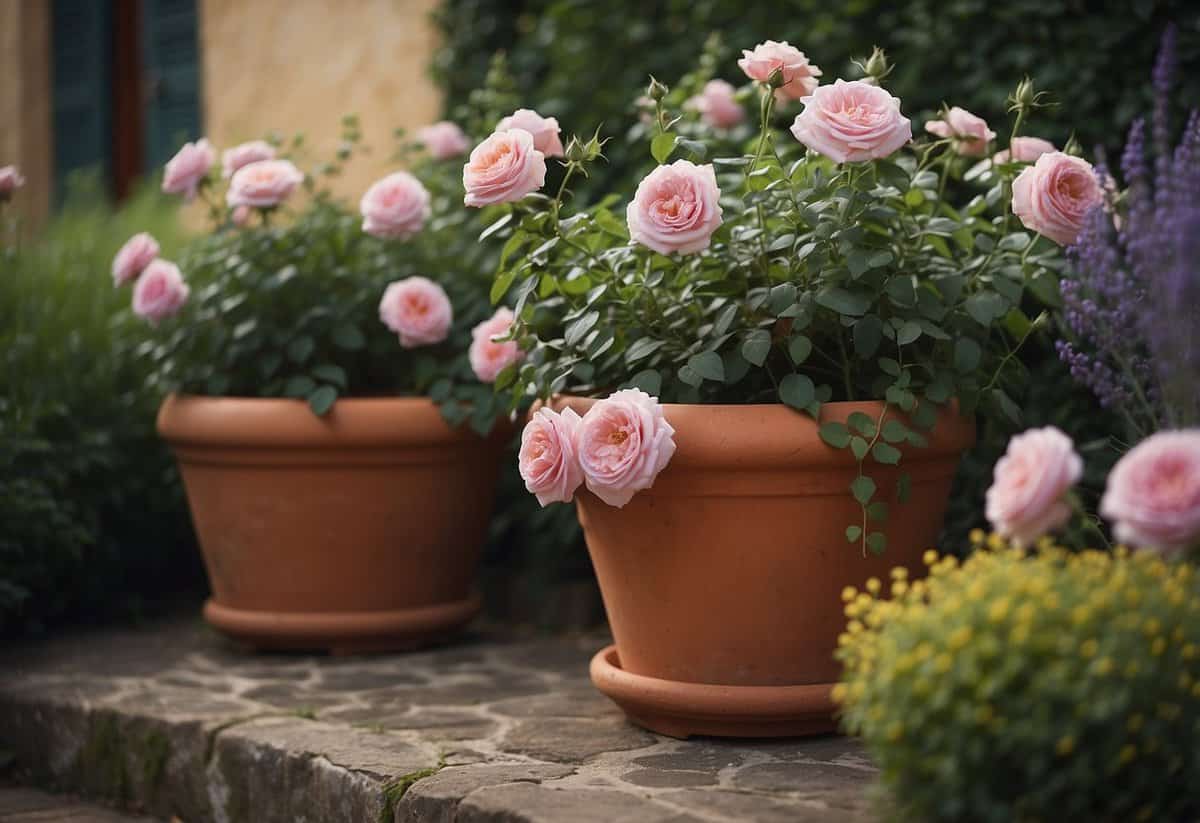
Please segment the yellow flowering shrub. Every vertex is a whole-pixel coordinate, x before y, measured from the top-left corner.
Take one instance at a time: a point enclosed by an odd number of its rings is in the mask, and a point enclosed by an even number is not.
[[[1200,819],[1200,574],[1189,564],[1170,564],[1149,553],[1088,551],[1074,554],[1046,542],[1030,554],[977,534],[980,549],[963,562],[928,551],[929,577],[910,581],[904,569],[895,569],[889,581],[869,580],[861,592],[852,587],[843,591],[848,624],[838,643],[845,676],[835,690],[846,731],[863,736],[881,770],[881,779],[901,819],[925,821],[1176,821]]]

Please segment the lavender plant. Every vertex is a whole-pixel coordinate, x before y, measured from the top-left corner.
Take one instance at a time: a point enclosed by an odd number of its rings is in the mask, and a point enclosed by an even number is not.
[[[1131,443],[1159,429],[1198,425],[1200,416],[1200,338],[1194,322],[1200,310],[1200,111],[1191,111],[1177,145],[1171,147],[1171,94],[1176,72],[1176,34],[1173,26],[1166,31],[1153,73],[1155,101],[1148,134],[1145,117],[1132,123],[1120,166],[1128,190],[1117,196],[1106,169],[1098,167],[1110,196],[1104,206],[1093,209],[1076,243],[1068,251],[1072,272],[1061,284],[1063,303],[1061,322],[1066,335],[1056,347],[1074,377],[1092,390],[1102,405],[1118,412],[1124,419]]]

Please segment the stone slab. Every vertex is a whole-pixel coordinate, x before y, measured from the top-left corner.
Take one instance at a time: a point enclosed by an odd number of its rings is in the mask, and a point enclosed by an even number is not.
[[[520,636],[481,631],[454,645],[409,654],[351,658],[245,653],[192,619],[121,630],[101,630],[0,652],[0,750],[16,757],[15,775],[26,781],[91,797],[163,819],[192,823],[333,823],[514,821],[518,823],[806,821],[865,821],[873,819],[867,797],[876,772],[858,742],[838,737],[781,741],[673,740],[634,727],[587,680],[588,659],[608,639],[600,636]]]

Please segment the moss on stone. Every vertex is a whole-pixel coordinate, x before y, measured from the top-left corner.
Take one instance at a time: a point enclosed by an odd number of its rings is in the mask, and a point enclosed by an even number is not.
[[[170,754],[170,741],[166,734],[157,728],[147,733],[143,739],[138,753],[142,769],[142,773],[145,789],[150,793],[156,792],[161,785],[166,773],[167,762]]]
[[[78,756],[77,765],[82,784],[92,793],[120,801],[127,801],[130,790],[130,782],[126,764],[126,753],[119,722],[115,714],[107,712],[98,712],[90,715],[87,736]]]
[[[394,820],[397,805],[412,786],[420,780],[431,776],[439,772],[447,764],[443,755],[435,765],[427,768],[396,777],[386,783],[383,788],[383,803],[379,817],[379,823],[390,823]]]

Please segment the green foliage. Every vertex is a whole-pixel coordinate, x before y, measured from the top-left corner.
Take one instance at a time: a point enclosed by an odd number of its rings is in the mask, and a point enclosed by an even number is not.
[[[1194,820],[1200,810],[1200,608],[1196,569],[1188,564],[1167,564],[1154,555],[1088,551],[1078,554],[1045,545],[1035,556],[1007,549],[977,551],[964,563],[930,557],[932,577],[910,583],[902,568],[893,572],[892,600],[881,599],[882,584],[873,578],[861,594],[851,588],[843,593],[849,623],[837,653],[846,670],[834,696],[842,703],[844,728],[867,742],[899,820],[925,821],[1098,820]]]
[[[1022,312],[1027,283],[1053,274],[1063,265],[1059,248],[1019,230],[1007,207],[1015,164],[990,170],[987,191],[978,193],[963,178],[966,166],[944,141],[924,142],[882,161],[834,165],[771,127],[773,102],[768,94],[762,106],[763,131],[738,153],[713,158],[725,218],[706,251],[666,257],[632,242],[612,206],[626,191],[564,218],[558,198],[544,211],[526,209],[496,232],[507,239],[494,297],[515,292],[520,338],[531,353],[512,381],[513,406],[530,394],[602,394],[633,385],[653,385],[664,403],[784,403],[817,419],[823,403],[836,400],[886,400],[879,416],[822,425],[821,436],[831,447],[852,450],[860,469],[850,491],[864,511],[856,539],[865,551],[885,548],[884,533],[868,526],[887,522],[887,508],[877,503],[868,465],[901,463],[902,448],[923,446],[941,408],[953,398],[965,414],[1020,415],[1007,390],[1022,372],[1015,351],[1040,323]],[[659,106],[654,119],[663,136],[688,124]],[[569,175],[583,164],[568,163]]]
[[[1101,144],[1116,152],[1127,124],[1149,104],[1149,85],[1127,80],[1145,77],[1167,20],[1179,22],[1182,94],[1188,109],[1200,104],[1200,8],[1188,0],[1098,0],[1017,0],[1000,4],[977,0],[855,0],[836,4],[806,0],[781,4],[748,4],[731,0],[671,0],[594,3],[587,0],[446,0],[434,15],[445,44],[435,59],[434,76],[446,91],[447,107],[453,112],[484,77],[489,54],[506,51],[520,101],[558,118],[569,133],[604,122],[607,134],[617,134],[648,75],[675,79],[694,65],[699,46],[711,32],[720,32],[725,45],[717,74],[738,84],[744,79],[734,63],[741,50],[766,39],[789,40],[825,71],[825,80],[857,77],[850,59],[868,55],[875,44],[887,44],[896,69],[887,82],[919,122],[945,104],[962,106],[994,122],[1003,119],[1005,98],[1015,79],[1029,73],[1041,88],[1056,90],[1063,105],[1039,124],[1037,134],[1062,146],[1073,133],[1085,147]],[[608,180],[627,180],[642,163],[641,150],[616,141],[606,151],[613,162]]]
[[[37,630],[70,618],[138,615],[179,591],[198,585],[200,569],[173,464],[152,428],[159,397],[145,386],[149,365],[135,354],[143,329],[127,312],[128,293],[113,290],[109,267],[116,251],[130,234],[149,228],[169,254],[182,240],[174,209],[152,190],[142,190],[116,212],[106,201],[96,180],[76,179],[63,211],[34,239],[0,248],[0,358],[0,523],[0,636]]]
[[[468,424],[481,434],[490,431],[501,407],[490,386],[479,383],[466,359],[473,327],[491,315],[486,245],[478,243],[478,215],[462,207],[457,162],[416,158],[416,173],[431,192],[433,215],[424,230],[407,240],[372,237],[361,230],[361,217],[319,185],[323,176],[341,171],[357,141],[357,120],[350,118],[337,162],[317,169],[306,182],[308,199],[290,215],[263,211],[252,226],[234,227],[224,209],[215,207],[216,231],[189,244],[179,260],[192,297],[179,315],[151,330],[145,351],[158,366],[157,380],[162,389],[209,395],[302,398],[318,416],[329,412],[339,396],[418,395],[433,397],[451,425]],[[388,283],[417,275],[430,278],[446,289],[455,317],[448,338],[439,344],[405,350],[379,317],[379,302]]]

